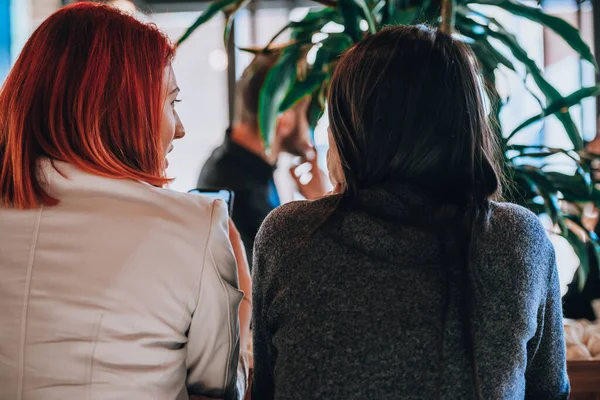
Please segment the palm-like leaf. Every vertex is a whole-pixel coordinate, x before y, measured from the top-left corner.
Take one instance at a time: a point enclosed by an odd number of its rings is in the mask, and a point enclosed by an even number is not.
[[[582,228],[581,216],[565,213],[561,206],[562,202],[580,203],[591,202],[600,206],[600,191],[592,184],[589,157],[582,156],[583,140],[568,110],[586,98],[599,95],[600,87],[588,87],[563,95],[547,80],[539,66],[530,57],[514,35],[484,11],[475,10],[471,5],[493,6],[546,27],[557,33],[580,57],[596,66],[595,58],[577,30],[562,19],[545,14],[539,7],[530,6],[515,0],[459,0],[445,21],[456,17],[455,30],[472,48],[479,61],[489,91],[495,128],[506,150],[506,168],[511,176],[514,189],[512,199],[539,214],[548,214],[560,232],[573,246],[581,261],[579,283],[583,285],[589,272],[589,253],[600,259],[600,241],[595,234]],[[282,54],[274,68],[269,72],[260,94],[259,107],[259,124],[264,140],[268,144],[275,125],[278,113],[284,111],[306,96],[311,96],[309,111],[310,126],[314,128],[325,106],[325,98],[331,74],[339,56],[355,42],[389,24],[409,24],[420,22],[436,26],[440,23],[440,0],[314,0],[326,7],[312,10],[300,21],[289,22],[260,52],[272,51],[271,43],[288,30],[293,41],[278,49]],[[502,104],[495,86],[495,73],[502,66],[509,74],[523,71],[530,77],[535,87],[527,88],[540,104],[540,112],[523,122],[511,132],[503,132],[498,120]],[[518,132],[550,115],[557,117],[572,145],[571,149],[554,149],[541,146],[521,146],[507,143]],[[218,0],[209,6],[178,42],[183,42],[194,30],[222,10],[229,16],[243,5],[243,0]],[[562,153],[573,165],[573,175],[547,171],[541,166],[547,158]],[[344,25],[344,33],[329,34],[317,43],[312,43],[313,34],[321,32],[329,21]],[[307,71],[300,74],[298,64],[306,65],[306,51],[317,46],[314,64],[301,68]]]
[[[600,94],[600,86],[595,86],[591,87],[585,87],[580,89],[568,96],[559,98],[547,106],[541,113],[529,118],[512,131],[506,140],[509,140],[515,136],[518,132],[536,122],[541,120],[547,116],[562,112],[563,113],[571,107],[575,105],[580,104],[583,99],[590,97],[594,97]]]
[[[564,39],[574,50],[580,54],[582,58],[596,65],[596,60],[590,48],[583,40],[578,30],[567,22],[557,17],[546,14],[539,8],[526,5],[514,0],[473,0],[466,3],[496,6],[501,8],[515,15],[523,17],[527,19],[538,23],[552,30]]]
[[[245,4],[245,0],[219,0],[210,4],[201,14],[196,20],[177,41],[177,46],[181,45],[184,41],[188,39],[191,34],[202,25],[211,19],[221,11],[224,11],[228,17],[224,35],[226,44],[231,27],[230,21],[232,21],[230,15],[231,15]]]
[[[272,133],[275,127],[276,119],[282,104],[295,79],[298,59],[301,53],[301,44],[296,44],[286,48],[282,53],[277,63],[272,67],[267,75],[259,97],[259,128],[265,142],[269,142]]]

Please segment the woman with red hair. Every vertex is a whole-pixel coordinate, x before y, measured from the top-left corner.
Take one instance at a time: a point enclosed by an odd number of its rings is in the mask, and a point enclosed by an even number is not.
[[[174,141],[185,134],[174,106],[179,90],[170,64],[174,52],[167,38],[155,28],[107,6],[79,2],[55,12],[32,34],[0,92],[0,332],[0,399],[186,399],[189,394],[237,399],[246,383],[238,375],[238,354],[248,335],[249,302],[242,302],[243,292],[238,289],[237,257],[241,289],[250,296],[249,276],[243,248],[235,229],[228,229],[227,209],[222,202],[162,189],[169,180],[165,175],[166,157]]]

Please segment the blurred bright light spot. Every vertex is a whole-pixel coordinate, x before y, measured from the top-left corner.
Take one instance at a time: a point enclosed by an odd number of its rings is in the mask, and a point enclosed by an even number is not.
[[[473,32],[476,34],[483,34],[485,33],[485,29],[483,27],[479,26],[475,26],[474,28],[473,26]]]
[[[310,10],[310,8],[308,7],[299,7],[292,9],[289,14],[289,20],[293,22],[298,22],[305,18]]]
[[[335,22],[331,21],[326,24],[325,24],[321,30],[322,32],[327,33],[339,33],[344,32],[344,26]]]
[[[308,64],[313,65],[316,60],[316,58],[319,48],[322,47],[322,43],[319,43],[312,47],[311,48],[308,52],[306,58]]]
[[[134,3],[133,3],[129,0],[111,0],[110,5],[123,11],[127,13],[134,14],[136,13],[136,7]]]
[[[488,25],[488,23],[487,19],[481,16],[480,14],[476,13],[470,13],[466,16],[475,22],[481,25]]]
[[[369,26],[366,20],[361,20],[360,23],[360,29],[363,31],[367,31],[369,27]]]
[[[228,65],[228,60],[226,52],[222,49],[216,49],[209,53],[209,64],[213,70],[218,71],[216,72],[221,72],[226,70]]]
[[[455,39],[461,41],[461,42],[470,44],[475,43],[475,40],[472,39],[468,37],[455,32],[450,35]]]
[[[320,32],[316,33],[312,36],[312,43],[317,43],[322,41],[328,37],[328,34]]]
[[[491,107],[491,103],[485,89],[485,84],[483,80],[483,78],[479,73],[477,76],[478,87],[480,94],[481,97],[483,101],[483,105],[485,110],[486,115],[490,115],[491,111],[492,111]]]

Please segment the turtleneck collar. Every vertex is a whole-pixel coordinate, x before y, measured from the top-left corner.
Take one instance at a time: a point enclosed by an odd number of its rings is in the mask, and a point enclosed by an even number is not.
[[[414,225],[423,225],[444,223],[454,221],[462,215],[460,206],[450,203],[442,203],[421,189],[413,185],[392,182],[388,182],[359,190],[354,206],[367,213],[384,219],[401,221]]]

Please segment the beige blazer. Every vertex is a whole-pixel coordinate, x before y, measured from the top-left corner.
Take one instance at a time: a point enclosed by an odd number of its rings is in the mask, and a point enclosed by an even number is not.
[[[180,193],[133,181],[109,179],[84,173],[71,165],[44,160],[41,168],[52,194],[60,199],[60,205],[29,210],[0,208],[0,400],[74,399],[79,400],[148,399],[188,399],[188,393],[237,398],[235,386],[239,347],[238,307],[243,295],[238,289],[237,270],[228,236],[228,218],[225,204],[202,196]]]

